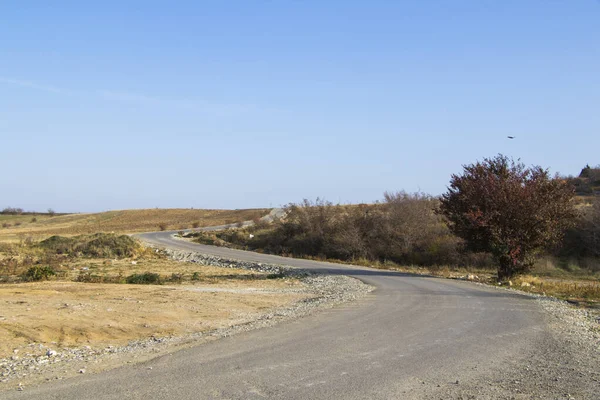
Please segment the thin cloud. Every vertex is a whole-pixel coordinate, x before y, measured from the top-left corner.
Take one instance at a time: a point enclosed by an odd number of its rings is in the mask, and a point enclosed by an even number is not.
[[[130,103],[142,106],[161,106],[202,113],[225,116],[236,114],[250,113],[267,110],[265,108],[256,106],[251,104],[222,104],[199,101],[193,101],[165,98],[130,92],[115,91],[109,90],[100,90],[96,92],[106,99],[110,100]],[[273,108],[267,111],[275,111]]]
[[[106,99],[127,102],[146,104],[160,104],[165,101],[157,97],[149,96],[135,93],[106,90],[100,90],[96,92],[101,96]]]
[[[4,83],[6,84],[28,88],[36,90],[65,95],[70,95],[74,93],[67,89],[54,86],[45,85],[36,83],[29,81],[8,78],[4,77],[0,77],[0,83]]]
[[[76,92],[65,88],[37,83],[32,81],[15,79],[0,76],[0,83],[46,92],[63,95],[78,95],[86,97],[100,97],[105,100],[117,102],[124,102],[140,106],[158,106],[183,110],[187,110],[198,113],[208,114],[222,116],[228,116],[260,112],[274,112],[278,110],[271,108],[267,108],[251,104],[223,104],[200,101],[193,101],[158,97],[137,93],[124,91],[104,90],[98,90],[90,92]]]

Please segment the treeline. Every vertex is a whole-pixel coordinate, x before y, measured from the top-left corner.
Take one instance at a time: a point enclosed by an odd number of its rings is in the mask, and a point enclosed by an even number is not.
[[[46,213],[33,211],[26,211],[22,208],[14,207],[6,207],[0,211],[0,214],[5,215],[34,215],[32,216],[40,215],[47,215],[51,216],[58,215],[66,215],[64,214],[57,214],[52,208],[48,209]]]
[[[346,205],[337,205],[321,199],[290,204],[285,207],[287,213],[284,220],[269,226],[261,222],[246,230],[231,230],[215,233],[196,233],[204,243],[238,246],[252,250],[298,257],[312,257],[334,259],[352,262],[362,260],[433,267],[438,266],[463,266],[494,269],[497,265],[490,254],[469,251],[462,240],[451,233],[443,219],[436,211],[439,206],[439,199],[423,193],[407,193],[402,191],[395,193],[385,193],[383,200],[374,204]],[[594,199],[593,205],[582,207],[572,228],[565,233],[565,238],[559,246],[547,249],[546,255],[562,260],[564,264],[575,263],[581,267],[594,271],[600,270],[600,199]]]
[[[299,257],[308,256],[349,261],[366,260],[411,265],[468,265],[480,267],[494,267],[490,255],[472,253],[465,250],[463,242],[449,231],[441,216],[434,213],[439,203],[438,198],[422,193],[408,193],[403,192],[385,193],[383,201],[374,204],[338,205],[319,199],[286,206],[285,220],[267,228],[261,223],[251,229],[252,239],[244,232],[229,231],[217,234],[218,238],[233,244],[256,250]]]

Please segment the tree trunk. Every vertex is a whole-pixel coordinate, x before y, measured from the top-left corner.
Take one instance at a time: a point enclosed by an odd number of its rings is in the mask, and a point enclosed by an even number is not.
[[[514,268],[512,260],[509,256],[503,256],[498,258],[498,280],[503,281],[510,279],[514,274]]]

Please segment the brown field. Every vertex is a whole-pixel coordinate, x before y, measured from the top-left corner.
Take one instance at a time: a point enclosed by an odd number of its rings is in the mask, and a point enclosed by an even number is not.
[[[298,280],[288,278],[266,279],[270,276],[245,270],[210,267],[161,259],[137,260],[135,265],[129,260],[110,261],[92,259],[78,260],[65,266],[67,273],[52,281],[0,285],[0,358],[12,355],[14,350],[24,349],[31,343],[42,344],[58,350],[62,347],[90,346],[97,349],[109,345],[124,345],[132,340],[173,335],[178,336],[229,326],[246,321],[256,314],[306,298],[308,294],[295,292],[303,286]],[[184,275],[183,284],[139,285],[72,282],[78,274],[88,270],[101,276],[110,277],[145,272],[155,272],[167,278],[174,273]],[[189,278],[196,272],[194,281]]]
[[[195,225],[202,227],[232,223],[249,220],[269,214],[270,209],[220,210],[186,209],[144,209],[140,210],[127,210],[88,214],[71,214],[51,217],[47,215],[34,216],[37,220],[33,222],[34,215],[0,215],[0,241],[9,242],[17,242],[27,237],[32,237],[37,240],[53,235],[69,236],[102,232],[129,233],[153,231],[157,231],[163,228],[167,230],[177,230],[191,228]],[[2,227],[7,223],[10,227]]]

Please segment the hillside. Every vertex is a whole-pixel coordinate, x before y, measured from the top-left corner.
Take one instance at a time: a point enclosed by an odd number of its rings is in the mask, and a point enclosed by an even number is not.
[[[580,172],[579,176],[575,177],[571,176],[564,178],[575,187],[576,193],[579,196],[600,196],[600,165],[592,168],[587,164]]]
[[[221,210],[189,209],[143,209],[141,210],[132,210],[110,211],[101,213],[79,214],[73,214],[54,216],[43,214],[35,216],[29,215],[0,215],[0,241],[17,241],[29,236],[37,238],[53,235],[75,235],[102,232],[128,233],[164,230],[174,230],[231,223],[255,219],[265,215],[271,210],[267,209]]]

